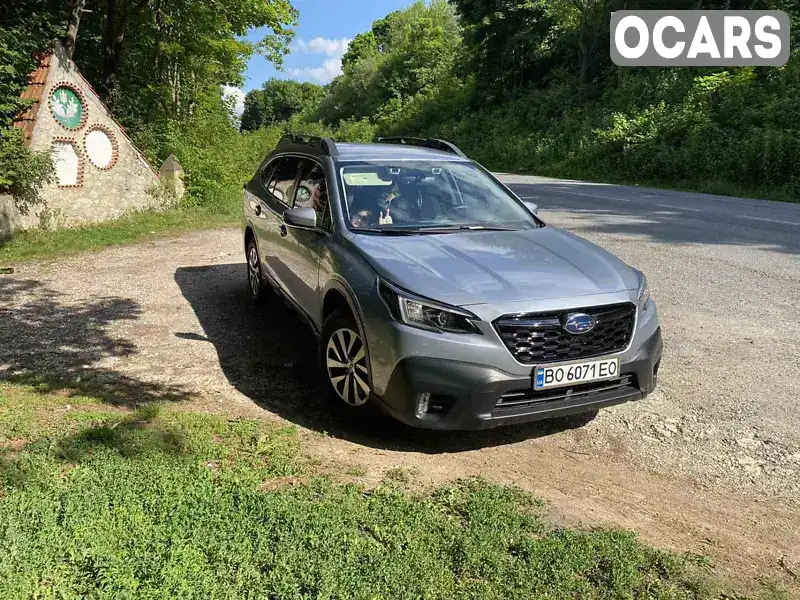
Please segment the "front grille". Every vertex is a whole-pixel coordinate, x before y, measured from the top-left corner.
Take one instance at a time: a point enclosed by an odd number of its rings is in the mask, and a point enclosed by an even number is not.
[[[634,374],[627,374],[618,379],[584,384],[573,387],[544,390],[537,390],[530,388],[505,392],[495,406],[495,410],[510,409],[517,409],[548,402],[564,400],[571,400],[578,401],[589,396],[616,395],[638,390],[636,378]]]
[[[537,364],[587,358],[622,351],[629,345],[634,329],[636,306],[628,303],[598,307],[518,315],[509,315],[501,317],[493,323],[504,343],[519,362],[526,364]],[[572,313],[583,313],[591,315],[596,321],[595,327],[589,332],[577,336],[566,331],[562,326],[565,316]]]

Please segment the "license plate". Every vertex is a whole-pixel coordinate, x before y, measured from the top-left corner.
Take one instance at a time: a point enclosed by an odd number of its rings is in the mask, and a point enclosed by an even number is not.
[[[618,376],[619,370],[619,358],[607,359],[560,365],[536,367],[534,374],[534,388],[538,390],[556,387],[561,387],[614,378]]]

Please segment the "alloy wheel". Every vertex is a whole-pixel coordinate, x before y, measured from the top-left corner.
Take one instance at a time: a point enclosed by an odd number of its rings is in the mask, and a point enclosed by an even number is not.
[[[338,396],[346,403],[352,406],[360,406],[367,402],[370,393],[370,389],[368,384],[369,374],[365,349],[363,342],[356,332],[348,328],[340,328],[333,332],[328,340],[325,357],[328,376]]]
[[[251,293],[254,298],[258,297],[260,292],[261,282],[258,253],[254,244],[251,244],[248,251],[247,261],[248,267],[248,282],[250,287]]]

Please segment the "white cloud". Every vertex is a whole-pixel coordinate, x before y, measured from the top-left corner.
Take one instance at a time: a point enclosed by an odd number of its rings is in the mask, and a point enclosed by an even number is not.
[[[296,52],[318,54],[324,54],[330,57],[340,57],[344,55],[349,45],[352,40],[347,38],[335,39],[329,39],[321,37],[316,37],[307,42],[300,37],[291,44],[291,50]]]
[[[323,53],[331,57],[340,57],[345,54],[349,45],[352,40],[345,38],[337,40],[331,40],[320,37],[316,37],[308,43],[309,51],[316,53]]]
[[[227,99],[232,98],[235,102],[235,113],[238,117],[242,115],[244,108],[244,104],[245,92],[238,88],[231,86],[223,85],[223,98]]]
[[[341,58],[329,58],[324,61],[321,67],[293,68],[288,69],[287,72],[290,76],[300,78],[309,78],[321,83],[328,83],[337,76],[342,74]]]
[[[299,38],[292,42],[290,49],[294,52],[309,54],[320,54],[328,56],[320,67],[290,68],[286,70],[290,76],[302,79],[309,79],[323,84],[328,83],[334,78],[342,73],[341,60],[352,40],[348,38],[334,39],[329,39],[321,37],[315,37],[309,41]]]

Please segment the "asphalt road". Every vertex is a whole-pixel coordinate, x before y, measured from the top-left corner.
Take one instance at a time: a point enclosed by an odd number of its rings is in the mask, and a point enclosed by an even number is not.
[[[607,217],[596,229],[600,231],[645,235],[662,242],[683,244],[688,243],[761,246],[766,249],[795,254],[800,253],[800,204],[776,202],[617,185],[588,183],[531,176],[499,175],[521,198],[539,203],[543,211],[569,211],[590,216]]]

